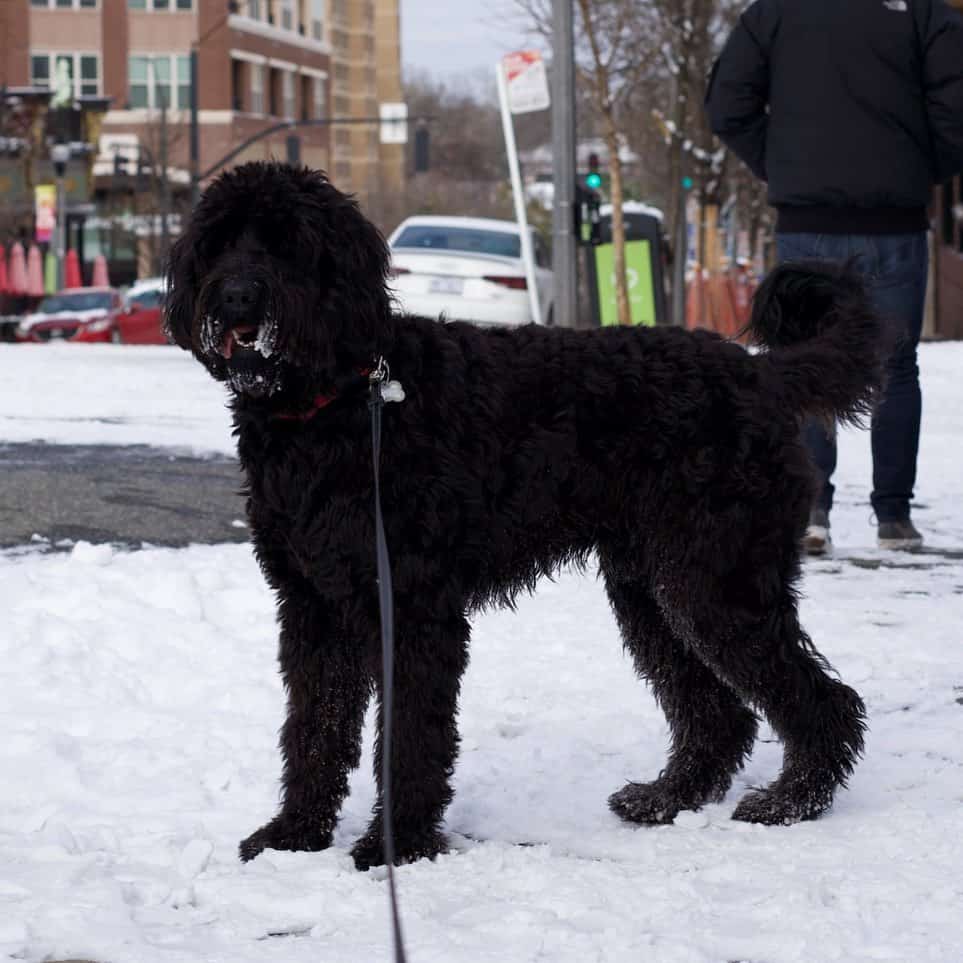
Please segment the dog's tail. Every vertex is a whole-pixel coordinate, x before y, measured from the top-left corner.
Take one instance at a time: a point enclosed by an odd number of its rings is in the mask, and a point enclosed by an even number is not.
[[[778,392],[796,412],[855,423],[870,412],[876,395],[881,386],[885,353],[882,323],[872,306],[863,283],[850,266],[817,261],[789,263],[775,269],[761,285],[755,297],[749,328],[753,340],[770,351],[764,356],[778,382]]]

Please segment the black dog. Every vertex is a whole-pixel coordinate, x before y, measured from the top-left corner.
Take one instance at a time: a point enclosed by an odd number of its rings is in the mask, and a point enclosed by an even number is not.
[[[384,409],[382,488],[396,606],[395,744],[392,765],[398,862],[433,856],[446,848],[441,828],[458,747],[456,716],[460,681],[468,660],[469,615],[485,604],[507,604],[560,566],[597,557],[625,645],[665,711],[673,733],[668,765],[654,782],[628,784],[609,799],[624,820],[653,825],[722,797],[753,746],[758,708],[786,744],[783,772],[769,787],[748,793],[734,810],[736,819],[777,825],[815,817],[827,810],[863,746],[864,706],[856,693],[832,677],[797,621],[796,583],[811,494],[811,468],[797,437],[803,412],[851,419],[866,411],[879,378],[878,325],[856,281],[835,268],[782,267],[766,282],[755,304],[753,330],[772,351],[758,357],[709,333],[617,328],[588,333],[542,327],[490,330],[393,313],[386,283],[389,265],[385,242],[352,201],[316,172],[273,164],[247,164],[216,179],[172,253],[166,325],[172,338],[230,386],[256,554],[279,602],[280,662],[289,701],[282,734],[283,802],[279,814],[240,845],[245,861],[266,848],[319,851],[329,845],[351,771],[359,762],[363,715],[380,673],[368,372],[384,359],[408,397]],[[352,853],[359,868],[384,862],[379,807]]]

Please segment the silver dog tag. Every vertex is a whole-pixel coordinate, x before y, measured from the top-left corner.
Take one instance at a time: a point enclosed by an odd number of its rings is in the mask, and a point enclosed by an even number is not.
[[[405,392],[400,382],[394,380],[390,380],[385,383],[382,388],[382,397],[386,403],[405,401]]]

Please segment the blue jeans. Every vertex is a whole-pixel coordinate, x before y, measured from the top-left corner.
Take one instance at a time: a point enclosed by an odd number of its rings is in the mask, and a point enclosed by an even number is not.
[[[780,262],[809,258],[840,261],[855,259],[855,268],[865,277],[873,303],[886,323],[894,326],[899,339],[887,363],[887,382],[872,420],[873,488],[872,503],[878,522],[908,520],[915,482],[922,406],[917,353],[923,323],[929,259],[927,235],[921,234],[868,236],[852,235],[777,234],[777,249]],[[804,438],[816,468],[818,488],[814,507],[830,512],[834,490],[831,480],[837,462],[836,433],[815,420],[804,425]]]

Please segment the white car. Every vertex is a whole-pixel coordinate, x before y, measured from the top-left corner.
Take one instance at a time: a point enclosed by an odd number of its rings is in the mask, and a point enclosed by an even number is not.
[[[388,238],[392,258],[393,292],[400,309],[412,314],[485,324],[516,326],[533,322],[532,310],[521,252],[521,233],[517,224],[510,221],[463,217],[417,216],[406,219]],[[532,230],[536,280],[542,323],[552,324],[554,288],[547,251],[540,237]]]

